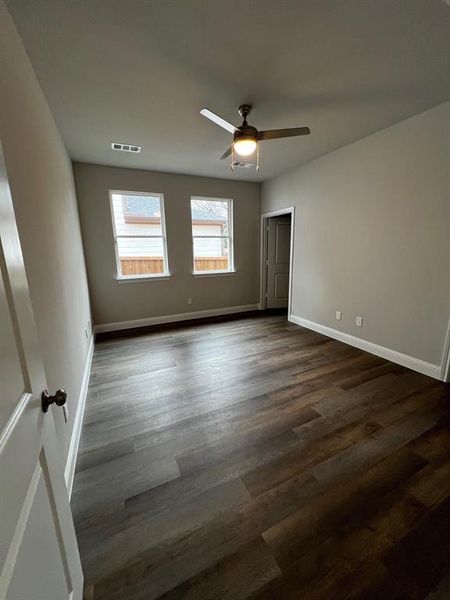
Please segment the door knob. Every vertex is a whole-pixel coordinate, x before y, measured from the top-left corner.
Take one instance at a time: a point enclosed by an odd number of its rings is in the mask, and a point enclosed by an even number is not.
[[[42,391],[41,399],[42,409],[44,413],[48,412],[49,406],[54,403],[58,406],[62,407],[66,404],[67,398],[67,394],[65,390],[61,388],[56,391],[54,395],[50,395],[47,390]]]

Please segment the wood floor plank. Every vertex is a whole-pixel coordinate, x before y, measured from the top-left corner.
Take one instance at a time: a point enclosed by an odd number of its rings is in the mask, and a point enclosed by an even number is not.
[[[447,600],[450,596],[450,569],[449,572],[443,577],[432,591],[426,596],[426,600]]]
[[[409,443],[408,447],[416,453],[424,457],[430,462],[442,461],[447,457],[450,447],[450,420],[446,417],[436,425],[436,426],[425,432],[420,436]]]
[[[123,503],[130,496],[152,489],[172,480],[179,478],[180,474],[176,460],[171,457],[153,457],[151,450],[144,450],[140,452],[127,454],[81,471],[76,474],[76,484],[72,497],[72,508],[75,520],[78,521],[99,510],[104,510],[118,503]]]
[[[311,543],[326,539],[351,518],[357,515],[362,519],[371,514],[385,495],[425,465],[424,460],[401,448],[366,471],[352,481],[337,484],[312,502],[300,507],[298,511],[278,523],[263,533],[264,538],[274,553],[278,563],[283,568],[293,563],[308,550]]]
[[[424,415],[418,415],[408,419],[394,427],[377,429],[377,423],[365,425],[368,440],[357,444],[357,449],[353,445],[336,453],[313,467],[312,473],[322,484],[333,483],[336,479],[345,480],[369,467],[377,461],[395,450],[400,448],[426,431],[432,428],[436,421],[432,416]]]
[[[243,503],[237,503],[221,511],[220,519],[216,519],[197,527],[191,525],[191,529],[168,544],[152,544],[147,542],[148,549],[132,556],[120,570],[114,570],[105,577],[98,570],[91,576],[102,578],[96,584],[97,592],[108,599],[114,593],[119,598],[132,596],[135,587],[146,587],[149,594],[159,590],[159,595],[177,584],[192,576],[199,570],[207,569],[216,562],[237,552],[240,547],[249,543],[266,529],[291,513],[299,504],[317,496],[320,492],[316,481],[309,476],[304,476],[299,482],[290,481],[273,489],[256,499],[249,499]],[[96,559],[92,566],[100,565],[100,570],[110,567],[110,560],[99,560],[98,553],[102,551],[101,545],[96,543]],[[111,538],[105,548],[114,556],[115,539]],[[171,511],[170,515],[176,516],[176,511]]]
[[[187,472],[215,463],[237,452],[248,449],[254,445],[260,443],[262,439],[269,439],[278,434],[288,431],[292,434],[292,427],[309,422],[319,417],[318,413],[310,408],[300,409],[297,413],[277,414],[272,409],[259,413],[255,413],[243,424],[235,426],[235,433],[229,436],[225,436],[216,442],[208,444],[188,453],[177,456],[177,462],[181,473]]]
[[[212,567],[187,580],[164,595],[165,600],[213,600],[219,598],[226,600],[243,600],[256,590],[262,587],[269,581],[279,575],[280,571],[273,557],[262,539],[258,538],[255,542],[244,546],[237,553],[218,562]],[[148,597],[145,593],[135,599],[144,600]]]
[[[115,442],[111,443],[86,452],[80,451],[77,460],[76,471],[78,472],[103,463],[106,463],[112,460],[135,452],[135,445],[132,438],[126,438]]]
[[[190,541],[198,531],[208,531],[210,523],[214,523],[225,515],[241,511],[249,499],[248,493],[240,480],[234,479],[200,494],[189,500],[183,500],[168,508],[160,506],[160,511],[152,510],[126,518],[126,514],[122,513],[122,527],[117,526],[117,514],[99,524],[94,523],[95,529],[87,528],[80,535],[80,545],[85,557],[84,563],[86,574],[94,583],[103,580],[101,588],[106,598],[115,593],[122,587],[129,591],[130,574],[140,573],[142,580],[148,572],[150,564],[155,571],[161,566],[158,586],[152,584],[152,589],[165,584],[166,579],[172,585],[178,577],[173,571],[174,562],[178,565],[178,570],[193,576],[200,562],[209,566],[213,554],[208,547],[202,549],[202,559],[197,555],[197,561],[193,562],[194,550]],[[171,560],[167,561],[169,569],[166,571],[164,562],[170,554]],[[252,538],[256,535],[252,531]]]
[[[287,431],[247,448],[240,449],[231,455],[218,462],[199,469],[195,468],[185,473],[178,479],[142,492],[126,499],[126,505],[128,509],[138,512],[150,504],[160,504],[167,505],[178,502],[180,497],[191,498],[197,494],[210,488],[240,476],[250,470],[264,464],[285,453],[298,444],[298,437],[291,431]]]
[[[383,563],[396,578],[402,582],[405,588],[412,598],[423,598],[427,596],[448,572],[450,568],[450,536],[443,534],[450,531],[450,498],[441,504],[416,528],[406,535],[400,543],[389,551],[383,558]]]

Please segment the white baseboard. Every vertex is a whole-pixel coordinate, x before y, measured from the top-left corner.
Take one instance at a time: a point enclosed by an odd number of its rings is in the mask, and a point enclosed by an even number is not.
[[[87,356],[79,395],[77,409],[70,444],[65,470],[65,481],[69,496],[71,496],[74,476],[78,450],[81,434],[86,401],[90,375],[95,343],[95,335],[92,335]]]
[[[226,315],[255,310],[259,309],[259,303],[245,305],[235,306],[181,313],[162,316],[144,318],[140,319],[116,322],[102,324],[96,325],[94,329],[95,333],[100,333],[134,328],[139,327],[176,322],[181,322],[187,320]]]
[[[335,329],[305,319],[292,314],[290,314],[288,320],[298,325],[317,332],[365,351],[424,374],[437,379],[441,379],[441,365],[435,365],[388,348],[351,335]]]

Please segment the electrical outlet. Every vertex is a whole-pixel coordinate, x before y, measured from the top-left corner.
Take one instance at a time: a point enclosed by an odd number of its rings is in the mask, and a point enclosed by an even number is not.
[[[342,312],[337,310],[336,313],[336,320],[339,320],[339,322],[342,318]]]
[[[363,323],[363,317],[357,316],[356,319],[356,326],[358,327],[362,327]]]
[[[192,298],[190,297],[187,298],[187,303],[188,305],[192,305]]]
[[[89,339],[89,335],[88,330],[89,329],[85,328],[85,335],[86,339]]]

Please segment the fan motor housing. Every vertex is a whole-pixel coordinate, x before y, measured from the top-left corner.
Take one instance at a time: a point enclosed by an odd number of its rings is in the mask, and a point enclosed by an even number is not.
[[[233,141],[237,141],[239,139],[248,139],[257,141],[257,130],[255,127],[247,125],[243,125],[235,132],[233,137]]]

